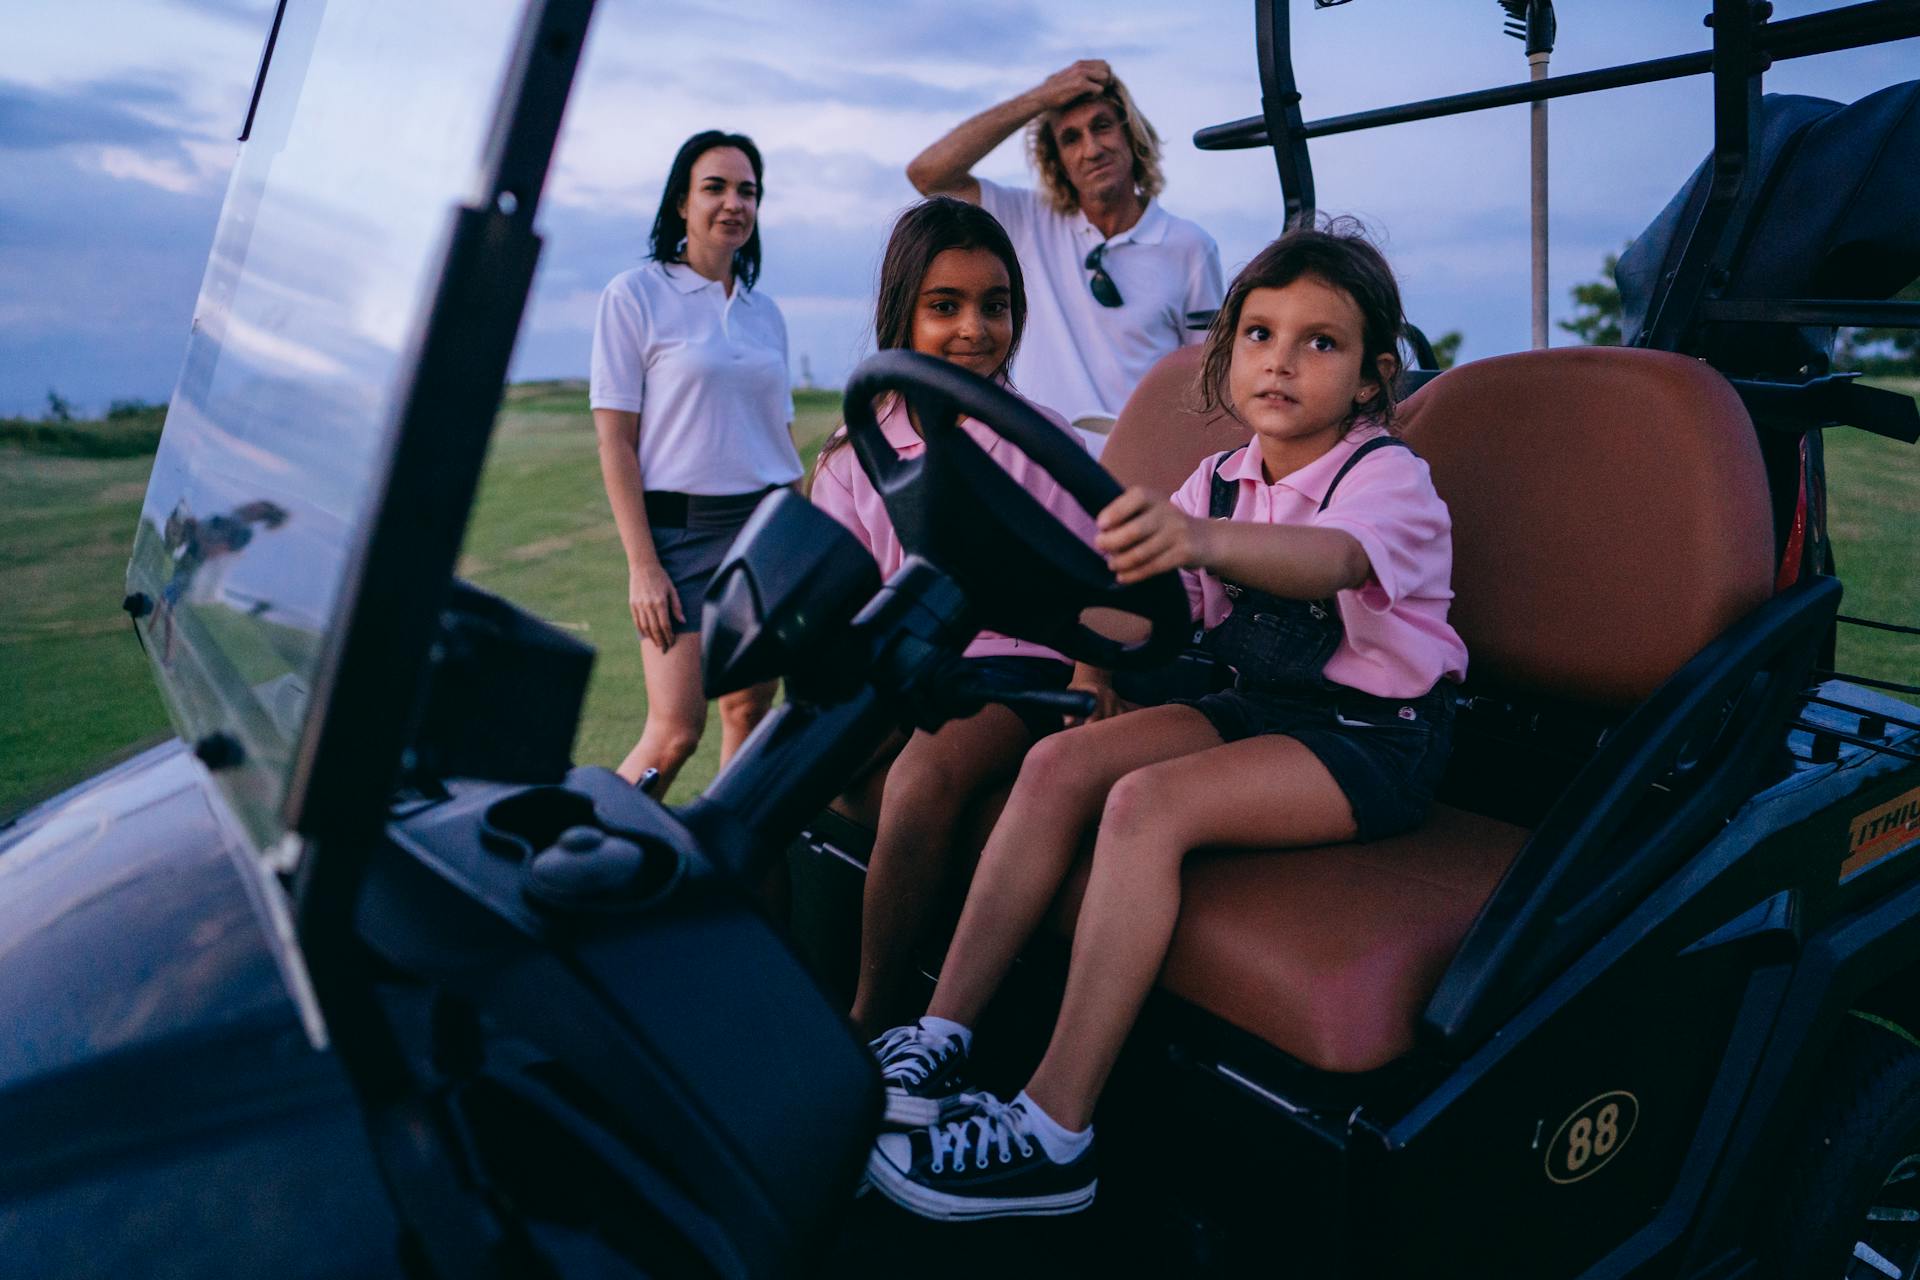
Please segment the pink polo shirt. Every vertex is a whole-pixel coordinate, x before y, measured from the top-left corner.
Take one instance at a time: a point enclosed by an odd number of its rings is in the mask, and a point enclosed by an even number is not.
[[[1232,456],[1222,475],[1238,484],[1231,519],[1338,529],[1357,539],[1373,570],[1365,584],[1335,595],[1345,634],[1324,669],[1328,680],[1383,697],[1414,697],[1429,690],[1440,678],[1461,681],[1468,665],[1466,647],[1447,621],[1451,590],[1450,513],[1432,485],[1427,464],[1407,448],[1384,448],[1367,455],[1341,480],[1325,513],[1317,511],[1331,481],[1350,455],[1380,429],[1359,428],[1317,460],[1269,484],[1257,443]],[[1232,610],[1220,580],[1208,571],[1183,572],[1194,613],[1211,630]],[[1176,506],[1192,516],[1208,517],[1211,477],[1227,453],[1208,457],[1172,498]]]
[[[884,580],[898,570],[905,556],[882,500],[864,472],[852,447],[839,447],[816,468],[810,496],[816,505],[846,526],[874,556]],[[1044,507],[1083,540],[1092,543],[1093,519],[1024,453],[972,419],[961,418],[961,428]],[[1032,642],[984,630],[964,649],[965,657],[1024,656],[1068,661],[1062,654]],[[880,420],[882,435],[903,459],[923,453],[925,445],[907,417],[904,407],[896,401]],[[1037,405],[1031,405],[1083,449],[1080,438],[1058,414]],[[843,427],[834,434],[836,440],[845,432]]]

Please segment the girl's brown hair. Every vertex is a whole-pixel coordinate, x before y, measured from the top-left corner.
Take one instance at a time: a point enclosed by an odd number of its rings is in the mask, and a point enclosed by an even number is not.
[[[1159,134],[1138,108],[1122,80],[1113,76],[1103,93],[1068,104],[1069,108],[1091,100],[1104,100],[1112,106],[1127,137],[1133,160],[1133,182],[1144,201],[1158,197],[1164,185]],[[1048,111],[1034,118],[1027,128],[1027,148],[1043,194],[1057,213],[1070,214],[1079,206],[1078,194],[1069,179],[1053,131],[1053,123],[1060,111]]]
[[[1394,377],[1380,378],[1376,364],[1381,354],[1391,357],[1395,370],[1403,365],[1398,343],[1405,324],[1399,290],[1390,267],[1356,220],[1339,217],[1318,228],[1298,228],[1281,236],[1256,255],[1235,278],[1209,329],[1198,387],[1202,412],[1223,410],[1238,417],[1227,390],[1231,359],[1242,310],[1249,294],[1256,289],[1282,287],[1309,276],[1347,294],[1357,305],[1363,321],[1362,374],[1378,388],[1371,400],[1354,402],[1349,423],[1366,413],[1391,428],[1394,411]]]
[[[976,205],[950,197],[937,195],[907,209],[896,221],[883,255],[876,294],[874,333],[877,350],[912,348],[913,322],[923,281],[938,254],[950,250],[985,249],[1004,265],[1008,277],[1011,337],[1001,363],[991,377],[1002,380],[1022,338],[1027,311],[1024,283],[1018,257],[1004,228],[992,214]],[[843,428],[831,437],[816,461],[815,474],[833,452],[848,442]]]

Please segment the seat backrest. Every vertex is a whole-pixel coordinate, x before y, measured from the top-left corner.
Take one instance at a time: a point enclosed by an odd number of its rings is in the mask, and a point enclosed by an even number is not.
[[[1735,391],[1720,374],[1697,360],[1662,352],[1624,348],[1568,348],[1503,356],[1462,365],[1430,383],[1402,406],[1400,431],[1425,459],[1453,517],[1455,601],[1449,618],[1468,645],[1474,676],[1507,688],[1613,707],[1635,705],[1722,631],[1770,597],[1773,585],[1771,505],[1754,427]]]
[[[1140,485],[1169,496],[1176,491],[1206,456],[1244,444],[1250,432],[1227,412],[1199,413],[1196,381],[1201,367],[1203,347],[1186,345],[1163,357],[1138,384],[1117,418],[1100,457],[1101,464],[1124,485]]]
[[[1462,365],[1433,380],[1400,407],[1399,430],[1425,459],[1453,517],[1455,598],[1449,618],[1469,647],[1471,684],[1615,708],[1635,705],[1729,625],[1768,598],[1773,586],[1771,513],[1767,485],[1753,426],[1737,395],[1722,376],[1696,360],[1666,353],[1624,348],[1566,348],[1497,357]],[[1164,358],[1139,385],[1117,421],[1101,460],[1119,480],[1170,494],[1205,456],[1245,441],[1247,430],[1229,415],[1194,412],[1201,349],[1188,346]]]

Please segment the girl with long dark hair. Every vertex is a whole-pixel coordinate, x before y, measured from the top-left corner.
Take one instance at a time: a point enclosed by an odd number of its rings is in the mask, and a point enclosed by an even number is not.
[[[1239,274],[1210,330],[1200,388],[1203,405],[1227,407],[1252,433],[1248,445],[1207,459],[1172,498],[1131,488],[1099,514],[1097,546],[1122,584],[1180,570],[1213,652],[1236,672],[1234,687],[1066,731],[1032,750],[983,852],[926,1016],[880,1039],[890,1116],[913,1109],[946,1121],[879,1137],[867,1169],[871,1186],[921,1216],[954,1220],[1077,1212],[1096,1196],[1093,1120],[1096,1101],[1167,954],[1181,906],[1181,865],[1192,850],[1379,840],[1423,820],[1450,751],[1454,693],[1468,654],[1446,619],[1452,595],[1450,519],[1422,461],[1391,432],[1402,303],[1389,265],[1352,225],[1296,229],[1269,246]],[[967,1077],[972,1027],[1055,899],[1090,828],[1097,827],[1091,869],[1076,922],[1063,1002],[1045,1056],[1014,1100],[974,1090]]]
[[[954,828],[969,803],[983,789],[1012,775],[1031,743],[1060,727],[1060,719],[990,704],[976,715],[909,738],[886,775],[864,895],[861,972],[851,1017],[869,1031],[898,1019],[901,988],[935,896],[951,870]],[[989,212],[958,200],[937,197],[907,210],[896,223],[883,258],[876,308],[875,337],[879,349],[909,349],[945,359],[986,378],[1002,382],[1024,327],[1026,308],[1019,262],[1005,232]],[[840,433],[830,440],[815,469],[812,500],[855,532],[888,576],[902,564],[903,551],[880,498]],[[1030,642],[983,631],[964,651],[967,659],[1011,687],[1064,688],[1073,670],[1063,655]],[[981,447],[1063,522],[1091,537],[1091,522],[1082,509],[1019,450],[985,428],[963,419],[961,424]],[[879,412],[882,434],[902,457],[913,457],[925,447],[907,405],[891,396]],[[929,1122],[928,1102],[895,1093],[893,1120]],[[1041,410],[1069,439],[1078,439],[1057,415]]]

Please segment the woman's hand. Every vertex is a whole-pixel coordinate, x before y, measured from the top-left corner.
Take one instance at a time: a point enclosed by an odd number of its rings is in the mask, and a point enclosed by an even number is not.
[[[1141,487],[1130,487],[1098,515],[1095,546],[1104,556],[1121,584],[1131,584],[1171,570],[1197,567],[1204,564],[1210,524],[1181,512],[1171,502]]]
[[[664,652],[670,649],[675,639],[674,624],[684,620],[685,616],[677,593],[670,578],[662,566],[657,561],[646,564],[629,566],[629,607],[637,630],[642,638],[653,643]]]
[[[1124,708],[1112,685],[1110,673],[1103,669],[1076,662],[1073,676],[1068,686],[1069,691],[1079,691],[1091,694],[1095,701],[1094,710],[1085,717],[1064,716],[1067,725],[1072,726],[1102,720],[1121,713]]]

